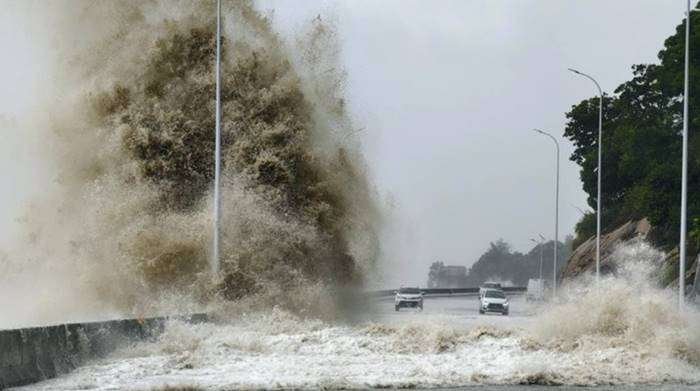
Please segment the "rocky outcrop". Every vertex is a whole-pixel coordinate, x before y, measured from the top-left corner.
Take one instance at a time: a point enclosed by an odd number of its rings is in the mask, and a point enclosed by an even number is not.
[[[601,236],[601,241],[600,245],[601,257],[600,265],[602,274],[612,273],[615,269],[615,265],[608,260],[609,256],[620,243],[637,238],[645,238],[650,231],[651,226],[646,218],[638,221],[629,221],[613,231]],[[577,247],[574,251],[561,275],[561,281],[570,280],[588,272],[594,272],[596,263],[596,237],[593,236]]]
[[[677,246],[673,250],[668,253],[661,268],[659,273],[661,286],[676,288],[679,284],[679,251]],[[685,276],[686,294],[694,298],[697,293],[699,288],[698,283],[700,279],[697,274],[699,269],[698,258],[700,258],[700,253],[695,256],[689,255],[686,259],[686,271]]]
[[[695,267],[690,269],[695,269],[695,273],[693,277],[693,282],[692,289],[689,293],[690,300],[697,301],[698,296],[700,293],[700,254],[697,255],[695,262]]]
[[[611,232],[601,236],[601,274],[615,273],[617,266],[609,257],[619,244],[633,240],[645,239],[651,230],[651,226],[646,218],[638,221],[629,221]],[[592,237],[575,249],[560,277],[560,281],[564,283],[586,273],[595,271],[595,236]],[[677,289],[679,272],[679,255],[678,246],[665,253],[658,265],[657,276],[659,286]],[[686,263],[686,271],[685,275],[686,293],[689,300],[700,302],[700,254],[689,254]]]

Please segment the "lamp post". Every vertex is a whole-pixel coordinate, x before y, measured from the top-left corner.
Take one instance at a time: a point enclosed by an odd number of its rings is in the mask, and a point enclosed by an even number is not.
[[[541,234],[539,235],[541,239],[542,240],[538,241],[536,240],[531,238],[530,240],[535,243],[539,246],[539,251],[540,255],[539,260],[539,280],[542,281],[543,275],[543,247],[545,240],[545,239]]]
[[[560,151],[559,144],[556,138],[549,133],[538,129],[533,129],[534,131],[550,138],[554,142],[556,149],[556,169],[555,202],[555,230],[553,250],[554,257],[553,262],[553,297],[556,297],[557,278],[558,248],[558,220],[559,198],[559,159]]]
[[[596,282],[599,283],[600,271],[600,247],[601,225],[601,216],[602,204],[601,197],[602,155],[602,130],[603,96],[603,92],[598,82],[591,76],[569,67],[568,70],[574,73],[587,78],[595,84],[599,92],[599,100],[598,147],[597,185],[597,209],[596,216],[597,220],[596,227]]]
[[[687,200],[687,178],[688,123],[689,81],[689,62],[690,16],[690,0],[687,0],[685,39],[684,83],[683,114],[683,130],[682,153],[682,178],[681,201],[680,232],[679,255],[679,309],[683,310],[685,298],[686,240]]]
[[[221,121],[220,88],[221,36],[221,1],[217,0],[217,19],[216,42],[216,106],[215,113],[216,117],[215,122],[215,162],[214,185],[214,227],[213,252],[211,262],[211,271],[213,275],[217,275],[219,271],[219,251],[220,229],[220,182],[221,160],[221,138],[220,123]]]

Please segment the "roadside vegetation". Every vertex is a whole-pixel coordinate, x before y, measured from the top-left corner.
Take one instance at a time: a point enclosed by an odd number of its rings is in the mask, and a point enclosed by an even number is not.
[[[667,38],[658,55],[659,63],[632,65],[632,78],[620,85],[604,98],[602,174],[603,231],[607,232],[629,220],[648,218],[653,227],[650,238],[654,245],[669,251],[678,243],[680,218],[681,167],[684,44],[685,21],[676,28],[675,34]],[[597,186],[597,163],[598,97],[593,97],[575,104],[566,115],[568,121],[564,134],[576,147],[569,158],[581,167],[580,175],[590,208],[595,209]],[[689,255],[698,252],[697,240],[700,236],[700,221],[692,216],[700,216],[700,197],[694,196],[700,188],[700,138],[695,135],[700,128],[700,30],[691,28],[690,91],[689,109],[690,123],[688,182],[688,208],[690,236],[696,238],[690,246]],[[588,213],[577,224],[574,248],[596,233],[595,213]],[[696,27],[700,22],[700,14],[694,12],[692,22]]]
[[[542,250],[542,267],[544,280],[552,281],[553,259],[553,249],[554,241],[550,241],[537,245],[525,254],[514,250],[503,238],[490,243],[488,248],[470,268],[466,270],[466,274],[461,279],[457,279],[453,276],[446,276],[449,267],[442,262],[434,262],[431,266],[429,272],[427,286],[432,287],[474,287],[488,280],[509,282],[516,286],[525,286],[530,278],[539,278],[540,250]],[[558,274],[563,270],[572,250],[573,237],[568,236],[563,243],[559,241],[557,270]],[[457,286],[446,286],[443,282],[447,280],[458,280],[461,284]]]

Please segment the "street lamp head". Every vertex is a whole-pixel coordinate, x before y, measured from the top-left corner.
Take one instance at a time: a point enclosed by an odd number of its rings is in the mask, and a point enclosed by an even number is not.
[[[568,70],[572,72],[580,75],[581,73],[581,72],[572,68],[567,68]]]
[[[536,129],[534,129],[532,130],[538,133],[543,134],[545,133],[541,130],[539,129],[534,128]]]

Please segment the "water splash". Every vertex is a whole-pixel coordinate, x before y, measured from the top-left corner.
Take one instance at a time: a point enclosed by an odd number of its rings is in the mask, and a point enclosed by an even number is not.
[[[75,300],[48,299],[46,307],[29,303],[29,313],[6,315],[13,319],[26,318],[60,321],[84,317],[86,308],[110,308],[109,313],[138,314],[187,310],[161,305],[167,296],[180,296],[183,303],[211,303],[220,298],[234,300],[257,294],[283,293],[308,285],[359,286],[376,258],[377,242],[374,228],[378,214],[357,145],[348,135],[353,127],[343,101],[342,75],[334,56],[327,48],[334,43],[333,28],[316,18],[298,39],[289,45],[272,31],[270,19],[257,12],[250,2],[226,2],[222,66],[223,148],[221,275],[213,282],[207,273],[211,236],[211,187],[213,175],[214,83],[214,9],[209,3],[182,1],[175,6],[166,1],[96,3],[85,1],[41,6],[56,45],[52,86],[47,86],[46,111],[52,114],[43,125],[44,144],[51,147],[45,156],[55,164],[58,186],[36,202],[37,207],[27,212],[26,228],[32,240],[2,262],[20,265],[11,278],[13,290],[2,294],[9,305],[30,293],[36,303],[43,299],[35,287],[20,290],[18,281],[39,280],[52,290],[69,291]]]

